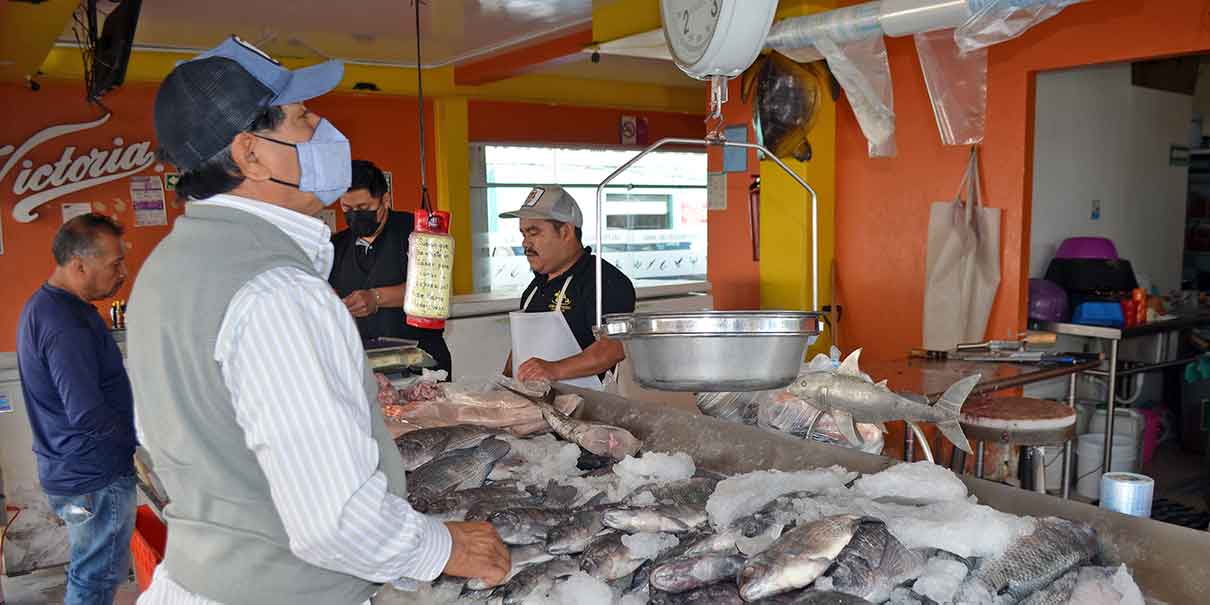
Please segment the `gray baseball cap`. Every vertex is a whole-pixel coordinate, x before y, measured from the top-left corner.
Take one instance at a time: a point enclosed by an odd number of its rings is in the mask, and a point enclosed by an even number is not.
[[[568,192],[558,185],[546,185],[533,188],[520,209],[510,212],[500,213],[499,218],[524,218],[552,220],[570,224],[579,228],[583,228],[583,215],[577,202]]]

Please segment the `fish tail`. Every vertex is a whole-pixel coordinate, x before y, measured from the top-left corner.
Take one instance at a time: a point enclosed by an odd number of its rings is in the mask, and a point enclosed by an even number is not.
[[[935,423],[939,431],[959,449],[967,453],[973,453],[968,440],[964,433],[958,420],[953,419]]]
[[[981,374],[974,374],[956,382],[947,389],[934,406],[940,410],[947,419],[957,419],[967,398],[981,379]]]

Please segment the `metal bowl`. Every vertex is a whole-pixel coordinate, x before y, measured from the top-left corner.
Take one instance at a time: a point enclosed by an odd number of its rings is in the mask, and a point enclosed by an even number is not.
[[[820,314],[792,311],[740,311],[736,312],[646,313],[608,315],[603,319],[602,333],[610,338],[622,341],[638,383],[644,387],[658,390],[700,392],[769,390],[788,386],[799,373],[807,346],[820,332]]]

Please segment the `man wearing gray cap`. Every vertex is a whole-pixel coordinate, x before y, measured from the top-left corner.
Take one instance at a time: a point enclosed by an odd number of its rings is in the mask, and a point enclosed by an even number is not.
[[[385,581],[406,585],[444,573],[499,583],[510,570],[508,551],[488,523],[444,523],[415,512],[406,500],[404,467],[376,403],[376,387],[353,319],[326,281],[334,258],[328,227],[314,215],[349,189],[351,163],[349,141],[331,124],[308,110],[303,102],[332,90],[343,78],[342,64],[330,62],[291,72],[255,48],[233,38],[195,59],[177,65],[158,89],[153,117],[162,154],[182,172],[177,193],[188,200],[185,211],[143,266],[135,282],[128,318],[128,349],[138,428],[171,501],[163,513],[169,530],[165,556],[140,604],[365,604]]]
[[[534,187],[520,209],[500,214],[500,218],[519,218],[524,252],[535,276],[522,295],[520,311],[510,317],[512,348],[504,372],[523,381],[540,380],[558,381],[588,388],[602,389],[602,378],[626,357],[621,343],[604,338],[597,340],[592,332],[596,322],[595,258],[582,242],[583,213],[573,197],[560,186]],[[602,309],[604,314],[634,312],[636,297],[634,288],[629,278],[608,262],[602,262]]]

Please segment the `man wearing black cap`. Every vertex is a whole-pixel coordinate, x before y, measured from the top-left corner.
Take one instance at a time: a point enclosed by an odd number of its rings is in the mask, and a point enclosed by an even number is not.
[[[349,141],[332,125],[309,111],[302,102],[334,89],[344,73],[340,62],[331,62],[292,72],[234,37],[193,60],[179,64],[162,82],[155,103],[155,126],[162,152],[182,172],[177,192],[189,200],[184,214],[148,259],[135,281],[128,318],[129,365],[140,433],[171,501],[164,512],[169,534],[165,557],[140,604],[354,604],[367,602],[383,582],[409,583],[446,574],[500,583],[510,568],[508,552],[489,523],[444,523],[417,513],[407,503],[403,465],[376,404],[377,389],[351,316],[326,281],[334,258],[328,228],[315,214],[350,188]]]
[[[408,325],[403,308],[408,259],[408,239],[414,228],[415,219],[413,213],[392,211],[392,199],[384,173],[370,161],[354,160],[352,164],[352,180],[349,190],[339,198],[348,228],[332,236],[335,258],[329,281],[350,311],[363,338],[393,337],[419,341],[420,348],[430,354],[437,363],[436,369],[443,370],[450,376],[452,371],[451,356],[441,329],[424,329]]]

